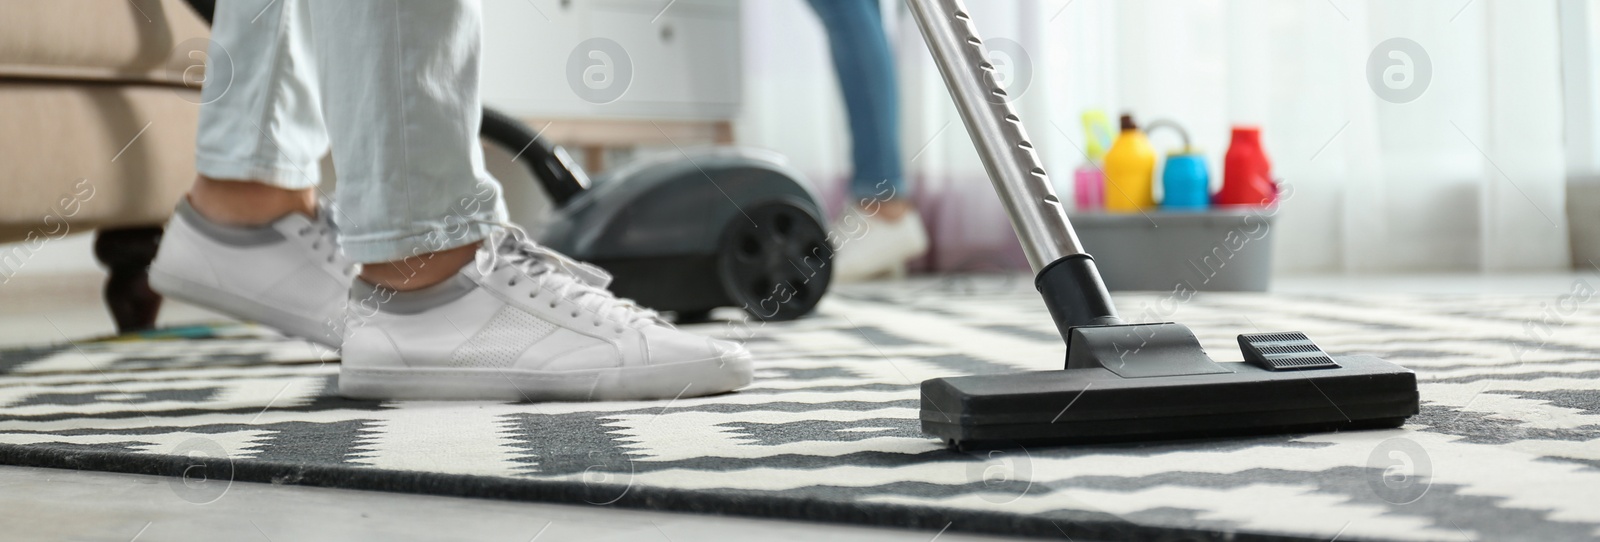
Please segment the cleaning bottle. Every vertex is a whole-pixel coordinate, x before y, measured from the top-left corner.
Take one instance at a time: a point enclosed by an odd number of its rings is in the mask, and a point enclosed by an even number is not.
[[[1160,129],[1167,128],[1178,133],[1182,143],[1180,148],[1168,153],[1162,169],[1162,199],[1160,204],[1163,209],[1184,210],[1203,210],[1210,205],[1209,179],[1209,168],[1203,152],[1193,146],[1188,133],[1181,125],[1169,120],[1155,120],[1146,125],[1146,134],[1152,136]]]
[[[1132,212],[1154,207],[1152,181],[1156,157],[1150,144],[1130,115],[1125,114],[1120,117],[1121,132],[1105,157],[1105,169],[1106,180],[1105,201],[1107,210],[1118,212]]]
[[[1080,116],[1084,132],[1084,152],[1087,161],[1074,171],[1074,199],[1078,210],[1094,210],[1104,207],[1105,176],[1102,169],[1107,146],[1111,144],[1112,134],[1108,117],[1103,111],[1096,109],[1086,111]]]
[[[1213,199],[1215,205],[1269,206],[1275,203],[1277,198],[1277,187],[1271,176],[1270,163],[1261,146],[1259,128],[1250,126],[1234,126],[1231,141],[1225,157],[1223,185]]]

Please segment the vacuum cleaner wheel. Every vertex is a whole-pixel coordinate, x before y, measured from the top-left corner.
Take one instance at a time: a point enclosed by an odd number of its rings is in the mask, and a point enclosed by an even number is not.
[[[805,209],[789,202],[779,201],[746,208],[743,216],[737,216],[729,222],[719,246],[718,269],[722,283],[730,299],[758,319],[769,321],[791,320],[811,312],[827,290],[831,277],[832,250],[822,225]]]

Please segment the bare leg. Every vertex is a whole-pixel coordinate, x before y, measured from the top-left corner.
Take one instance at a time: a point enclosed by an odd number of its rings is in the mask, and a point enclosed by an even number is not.
[[[238,226],[257,226],[270,223],[289,213],[298,212],[314,218],[316,214],[316,191],[312,188],[292,190],[252,181],[218,180],[199,175],[188,196],[191,205],[209,220],[222,224]],[[396,261],[366,264],[359,276],[367,282],[399,291],[408,291],[430,286],[446,279],[472,260],[480,242],[411,257]]]
[[[877,204],[876,216],[881,217],[890,222],[897,222],[914,209],[911,203],[903,199],[891,199]]]
[[[188,195],[189,203],[207,219],[220,224],[235,226],[257,226],[270,223],[289,213],[297,212],[316,218],[316,193],[314,188],[287,189],[256,181],[219,180],[200,175],[196,179]]]
[[[476,251],[482,242],[475,242],[468,245],[425,254],[396,261],[365,264],[359,276],[364,280],[376,286],[386,287],[398,291],[409,291],[423,288],[442,282],[473,261]]]

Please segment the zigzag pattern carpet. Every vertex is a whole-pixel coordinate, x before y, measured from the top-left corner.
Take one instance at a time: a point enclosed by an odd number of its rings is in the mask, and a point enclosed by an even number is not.
[[[197,503],[226,497],[229,479],[574,503],[1083,539],[1232,539],[1574,540],[1600,538],[1600,310],[1566,300],[1519,297],[1288,297],[1206,293],[1186,301],[1155,295],[1118,296],[1124,317],[1186,322],[1218,359],[1239,359],[1232,335],[1257,330],[1304,330],[1333,354],[1374,354],[1415,369],[1422,383],[1423,411],[1401,429],[1208,440],[957,453],[918,432],[917,382],[934,376],[1059,368],[1063,348],[1028,281],[991,277],[847,290],[828,298],[819,315],[796,322],[766,325],[714,324],[692,327],[701,333],[742,338],[758,357],[756,385],[733,395],[671,401],[582,404],[367,402],[339,398],[332,354],[247,327],[175,334],[178,338],[69,344],[0,352],[0,463],[191,476],[172,490]]]

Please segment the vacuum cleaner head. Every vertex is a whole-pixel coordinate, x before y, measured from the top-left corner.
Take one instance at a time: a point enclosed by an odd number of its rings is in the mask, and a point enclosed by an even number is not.
[[[1301,332],[1244,334],[1237,337],[1245,362],[1212,361],[1189,328],[1176,323],[1124,324],[1115,319],[1092,259],[1083,255],[1062,259],[1041,272],[1036,282],[1067,341],[1065,370],[931,379],[922,384],[921,418],[923,431],[961,449],[1028,445],[1225,436],[1243,434],[1396,427],[1418,412],[1419,399],[1414,372],[1371,356],[1331,357]]]
[[[1414,372],[1371,356],[1329,357],[1299,333],[1239,335],[1247,362],[1217,363],[1208,358],[1188,328],[1173,323],[1073,328],[1066,370],[933,379],[923,382],[921,413],[923,431],[961,449],[1016,445],[1053,444],[1390,427],[1396,427],[1418,412],[1418,396]]]

